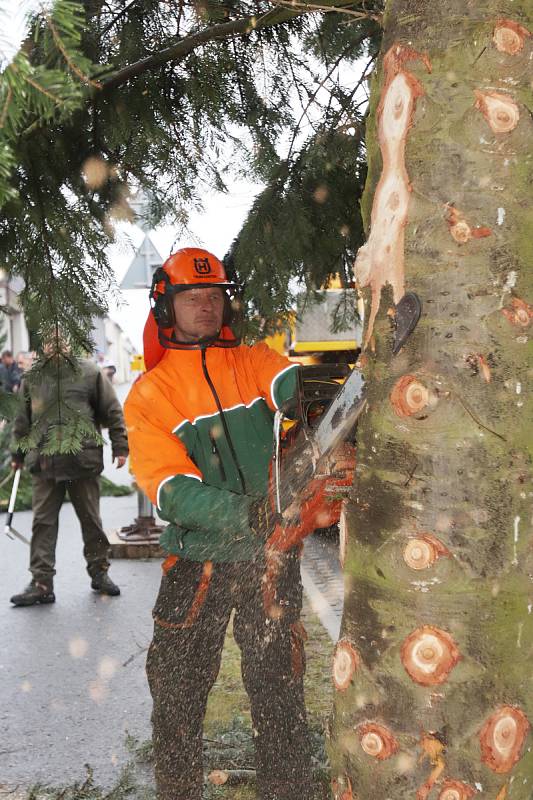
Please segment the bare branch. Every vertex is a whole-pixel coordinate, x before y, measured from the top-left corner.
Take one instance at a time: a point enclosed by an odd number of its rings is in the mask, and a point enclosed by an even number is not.
[[[370,19],[382,24],[383,15],[374,13],[358,11],[351,9],[333,5],[302,2],[298,0],[273,0],[274,4],[279,6],[307,11],[337,12],[351,16],[358,19]]]
[[[139,1],[137,0],[131,0],[123,9],[114,16],[108,24],[104,27],[100,33],[100,36],[102,36],[110,30],[130,9],[133,6]]]
[[[341,53],[334,62],[326,75],[317,85],[312,95],[310,96],[307,104],[295,127],[288,151],[287,160],[288,162],[292,154],[297,135],[304,117],[315,100],[321,88],[323,88],[341,62],[349,53],[353,49],[363,40],[363,35],[355,42],[351,42]],[[353,90],[351,96],[353,96],[366,76],[369,64],[367,64],[360,79]],[[369,62],[372,63],[373,59]]]

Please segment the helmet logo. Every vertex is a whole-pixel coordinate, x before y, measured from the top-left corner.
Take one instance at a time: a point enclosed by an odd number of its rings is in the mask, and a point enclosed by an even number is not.
[[[198,275],[207,275],[212,272],[210,263],[208,258],[194,258],[194,269]]]

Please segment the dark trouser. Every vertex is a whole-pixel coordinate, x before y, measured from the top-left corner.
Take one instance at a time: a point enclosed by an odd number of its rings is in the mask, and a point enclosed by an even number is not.
[[[147,673],[154,705],[152,717],[156,780],[159,800],[201,800],[203,779],[202,750],[202,730],[208,695],[218,675],[226,629],[233,609],[235,613],[233,627],[235,639],[241,651],[243,683],[250,699],[256,757],[257,784],[261,800],[308,800],[312,797],[310,751],[303,692],[304,655],[303,650],[303,629],[300,622],[301,588],[298,557],[291,553],[279,583],[278,598],[283,614],[276,620],[265,615],[262,593],[262,566],[249,563],[225,564],[200,563],[180,560],[163,579],[154,611],[155,627],[147,661]]]
[[[81,525],[87,569],[91,576],[102,570],[107,570],[109,566],[108,555],[109,543],[103,530],[99,510],[99,498],[100,494],[99,479],[95,477],[60,482],[32,475],[33,493],[32,508],[33,512],[32,535],[30,553],[30,570],[35,581],[52,583],[55,572],[55,554],[58,531],[58,522],[59,512],[67,491]]]

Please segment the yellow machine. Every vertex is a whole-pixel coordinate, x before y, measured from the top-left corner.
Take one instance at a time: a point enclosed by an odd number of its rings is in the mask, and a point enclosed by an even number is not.
[[[340,363],[354,364],[359,350],[362,331],[362,322],[352,331],[331,332],[332,325],[336,310],[343,299],[343,290],[348,294],[346,301],[357,307],[361,320],[363,316],[362,301],[358,298],[354,289],[342,290],[339,281],[334,285],[320,291],[324,301],[315,303],[306,309],[300,314],[294,313],[278,332],[266,338],[265,342],[278,352],[301,364]]]
[[[145,372],[144,356],[141,354],[137,354],[132,357],[130,364],[131,371],[141,372]]]

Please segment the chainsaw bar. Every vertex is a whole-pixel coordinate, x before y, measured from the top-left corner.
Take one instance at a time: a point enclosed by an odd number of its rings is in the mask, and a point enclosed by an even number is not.
[[[328,455],[350,436],[354,429],[358,419],[366,406],[367,401],[363,394],[365,383],[362,373],[354,369],[350,374],[327,409],[322,416],[318,424],[312,433],[312,442],[317,461]]]
[[[321,418],[319,423],[312,433],[312,441],[316,454],[317,460],[326,456],[350,436],[354,429],[358,419],[366,406],[367,402],[363,395],[365,383],[362,373],[353,369]],[[420,299],[414,292],[408,292],[401,299],[395,307],[395,331],[393,347],[393,355],[397,354],[415,328],[421,316],[422,306]]]
[[[273,465],[276,510],[280,513],[296,499],[301,488],[317,473],[321,465],[334,450],[352,436],[359,418],[367,405],[365,394],[365,381],[362,373],[355,368],[350,372],[342,385],[338,386],[338,380],[346,377],[347,365],[317,365],[300,367],[298,413],[302,425],[290,446],[290,456],[283,458],[280,443],[281,421],[284,414],[290,415],[289,410],[283,409],[277,412],[274,436],[275,442]],[[394,356],[398,353],[416,327],[421,316],[422,306],[420,299],[414,292],[407,292],[394,308],[394,338],[392,350]],[[318,418],[317,424],[312,424],[312,417]]]
[[[301,367],[305,371],[309,402],[301,404],[306,412],[312,404],[322,405],[326,402],[327,406],[316,424],[311,426],[305,418],[287,449],[280,446],[280,429],[283,413],[278,411],[274,428],[275,446],[273,460],[273,469],[276,509],[280,514],[297,498],[300,491],[320,469],[321,464],[343,441],[348,440],[353,433],[358,419],[366,405],[366,400],[363,396],[364,378],[358,370],[351,370],[344,384],[333,383],[329,387],[324,381],[324,370],[313,372],[314,367]],[[320,400],[313,396],[312,384],[320,376],[317,386],[316,394],[320,394]]]

